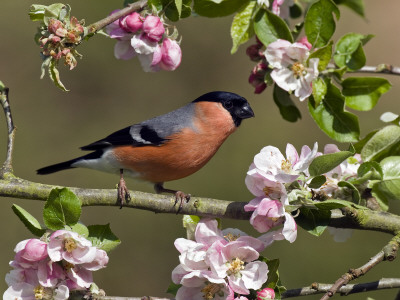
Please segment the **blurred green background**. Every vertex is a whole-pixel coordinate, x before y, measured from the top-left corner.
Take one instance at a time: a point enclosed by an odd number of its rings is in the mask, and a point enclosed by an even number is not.
[[[137,59],[126,61],[116,60],[113,55],[113,40],[98,35],[77,50],[85,56],[72,72],[61,66],[61,78],[70,92],[60,92],[47,77],[40,81],[40,63],[39,50],[33,39],[37,24],[31,22],[27,14],[31,3],[50,4],[51,1],[36,2],[3,0],[0,12],[0,78],[10,89],[11,106],[17,130],[14,158],[15,175],[29,180],[51,184],[89,188],[114,188],[119,177],[94,171],[77,169],[46,176],[35,175],[35,169],[81,155],[79,147],[103,137],[118,129],[179,107],[208,91],[223,90],[235,92],[249,99],[257,118],[246,120],[238,131],[228,139],[208,165],[192,176],[175,182],[167,183],[165,187],[179,189],[200,196],[247,202],[253,198],[244,185],[245,173],[254,156],[265,145],[274,145],[284,150],[287,141],[299,148],[304,144],[311,145],[317,140],[322,150],[323,144],[333,142],[317,128],[307,112],[306,103],[298,103],[304,118],[295,124],[283,121],[268,89],[261,95],[253,95],[253,88],[246,82],[254,64],[245,55],[246,44],[234,55],[230,55],[231,43],[229,32],[232,16],[218,19],[191,17],[176,24],[182,37],[183,62],[175,72],[143,73]],[[110,295],[127,296],[165,296],[172,270],[178,263],[178,253],[173,244],[174,240],[185,235],[181,216],[151,213],[146,211],[105,207],[83,208],[82,220],[86,225],[111,223],[111,227],[123,243],[111,253],[108,268],[95,273],[95,282]],[[283,284],[290,288],[296,288],[316,282],[331,283],[350,268],[360,266],[379,251],[389,239],[389,235],[371,232],[355,232],[352,238],[345,243],[335,243],[328,233],[317,239],[300,228],[296,243],[277,242],[263,252],[263,256],[281,259],[280,272]],[[377,35],[366,47],[367,64],[374,65],[381,63],[400,65],[397,13],[400,9],[400,2],[396,0],[370,1],[366,1],[366,20],[343,7],[335,39],[350,31]],[[32,237],[11,211],[11,203],[17,203],[40,219],[43,202],[3,198],[0,211],[1,236],[0,251],[0,278],[9,271],[8,262],[14,257],[13,249],[17,242]],[[363,134],[383,125],[379,120],[380,114],[386,111],[399,112],[398,96],[400,88],[399,78],[389,76],[393,89],[381,99],[374,111],[358,113]],[[122,6],[122,1],[71,0],[72,14],[88,24],[105,17],[111,11]],[[400,277],[399,261],[382,263],[357,282],[373,281],[385,277]],[[258,235],[246,221],[223,220],[223,227],[237,227],[251,234]],[[0,134],[0,157],[5,158],[6,140],[6,125],[2,120]],[[152,192],[152,185],[128,180],[129,189]],[[377,299],[394,299],[397,290],[369,293],[370,297]],[[349,296],[349,299],[367,299],[367,294]],[[400,206],[392,202],[392,211],[400,213]],[[5,290],[6,284],[0,281],[0,290]],[[302,299],[319,299],[319,295]],[[339,145],[344,150],[348,145]]]

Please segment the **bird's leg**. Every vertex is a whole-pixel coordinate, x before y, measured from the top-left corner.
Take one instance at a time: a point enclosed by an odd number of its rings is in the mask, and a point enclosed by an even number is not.
[[[120,169],[120,180],[118,184],[118,201],[120,201],[120,208],[122,208],[122,207],[125,202],[125,201],[129,201],[131,199],[129,191],[127,188],[125,181],[123,177],[123,169]]]
[[[180,204],[177,213],[182,209],[183,205],[183,201],[186,200],[187,203],[190,199],[191,195],[189,194],[185,194],[184,192],[170,189],[167,189],[163,187],[163,183],[156,183],[154,186],[156,193],[168,193],[175,194],[175,200],[174,207],[178,202],[179,200]]]

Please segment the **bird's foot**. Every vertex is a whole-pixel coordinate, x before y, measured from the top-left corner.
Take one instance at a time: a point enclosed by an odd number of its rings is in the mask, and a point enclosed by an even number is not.
[[[120,180],[118,184],[118,201],[120,204],[120,209],[122,208],[125,203],[131,200],[131,197],[122,174],[122,169],[121,172],[121,176]]]
[[[174,205],[175,207],[178,202],[180,203],[179,206],[177,213],[178,214],[181,210],[183,208],[183,204],[185,200],[187,204],[188,203],[191,197],[191,194],[185,194],[184,192],[180,191],[176,191],[175,194],[175,201]]]
[[[164,188],[162,183],[156,183],[154,186],[156,193],[170,193],[175,195],[175,199],[174,208],[179,201],[179,207],[177,213],[178,214],[181,210],[183,208],[183,204],[185,200],[187,204],[188,203],[191,197],[191,194],[187,194],[181,191],[173,190]]]

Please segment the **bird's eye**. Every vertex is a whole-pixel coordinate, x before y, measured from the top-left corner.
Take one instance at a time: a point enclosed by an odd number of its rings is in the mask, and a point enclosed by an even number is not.
[[[229,109],[233,107],[233,104],[231,100],[228,100],[224,102],[224,107],[227,109]]]

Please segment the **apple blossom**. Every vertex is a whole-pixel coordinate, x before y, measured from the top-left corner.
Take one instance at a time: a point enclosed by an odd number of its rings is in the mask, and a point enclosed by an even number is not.
[[[119,24],[118,22],[119,27],[123,29],[127,32],[131,32],[134,33],[143,28],[143,20],[139,13],[135,12],[132,13],[123,17],[119,19]]]
[[[160,64],[162,69],[164,70],[171,71],[175,70],[180,64],[181,63],[182,55],[181,49],[179,45],[176,41],[167,38],[163,40],[163,41],[161,49],[162,53],[162,56]]]
[[[96,255],[96,248],[92,246],[92,243],[75,232],[64,230],[58,230],[51,235],[49,240],[48,249],[48,255],[52,261],[59,261],[64,260],[72,264],[76,264],[89,263],[95,259]]]
[[[269,288],[265,288],[262,290],[257,292],[257,300],[263,300],[274,299],[275,297],[275,293],[273,289]]]
[[[319,59],[317,58],[308,59],[309,55],[309,51],[308,47],[301,43],[291,43],[285,40],[280,39],[269,44],[264,53],[268,62],[273,69],[271,76],[278,86],[289,92],[293,92],[302,101],[310,96],[312,92],[312,82],[319,76],[318,67]]]
[[[149,39],[157,42],[160,41],[165,31],[164,25],[163,24],[161,20],[158,16],[148,15],[145,19],[143,23],[143,31]]]

